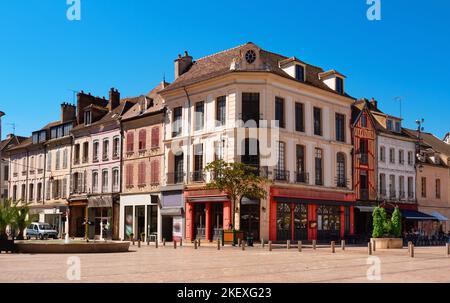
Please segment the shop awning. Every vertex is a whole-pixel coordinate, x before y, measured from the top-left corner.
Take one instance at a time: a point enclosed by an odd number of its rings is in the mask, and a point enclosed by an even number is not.
[[[356,206],[356,209],[357,207],[360,211],[361,212],[365,212],[372,213],[375,207],[371,206]]]
[[[113,203],[112,198],[111,196],[94,196],[88,198],[88,208],[97,208],[106,207],[104,208],[112,207]]]
[[[159,210],[161,211],[160,212],[161,216],[181,216],[182,214],[182,208],[163,208]]]
[[[241,200],[241,205],[259,205],[260,203],[261,202],[257,199],[252,199],[245,197],[244,196]]]
[[[188,202],[204,202],[202,203],[209,202],[222,202],[229,201],[229,199],[225,196],[207,196],[203,197],[191,197],[187,198],[188,200]]]
[[[436,211],[434,211],[430,214],[440,221],[449,221],[449,219],[440,213]]]
[[[436,217],[420,212],[416,211],[408,210],[400,210],[402,217],[403,218],[411,220],[420,220],[418,221],[427,220],[437,220]]]

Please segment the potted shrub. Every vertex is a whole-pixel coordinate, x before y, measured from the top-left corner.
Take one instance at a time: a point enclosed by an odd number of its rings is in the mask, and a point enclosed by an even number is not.
[[[372,245],[374,245],[376,249],[394,249],[403,248],[403,240],[401,237],[401,214],[397,206],[395,209],[390,219],[387,219],[387,215],[385,209],[381,207],[376,207],[373,212],[373,229],[371,241]]]

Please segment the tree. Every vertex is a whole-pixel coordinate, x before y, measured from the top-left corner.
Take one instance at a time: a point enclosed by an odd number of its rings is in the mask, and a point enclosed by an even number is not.
[[[269,182],[267,179],[259,176],[255,168],[239,162],[235,162],[229,163],[222,160],[217,160],[210,163],[205,167],[205,171],[211,172],[213,177],[211,181],[206,185],[207,189],[217,189],[225,193],[231,201],[232,213],[232,225],[234,230],[235,224],[235,212],[236,206],[243,197],[246,197],[254,199],[265,199],[267,196],[267,192],[264,185]]]
[[[6,228],[13,223],[14,219],[14,213],[15,211],[10,200],[3,200],[5,201],[0,201],[0,240],[7,240]]]
[[[396,237],[401,237],[402,230],[401,219],[401,215],[400,211],[398,207],[396,207],[392,215],[391,220],[392,224],[392,228],[391,233]]]
[[[375,238],[380,238],[384,236],[384,226],[386,215],[384,209],[379,207],[375,207],[375,208],[372,215],[373,217],[373,226],[372,237]]]
[[[24,231],[31,222],[32,224],[31,216],[29,216],[29,207],[25,205],[26,206],[19,206],[15,205],[13,213],[14,215],[13,222],[12,224],[14,228],[18,229],[19,233],[17,237],[17,240],[23,240],[23,235]]]

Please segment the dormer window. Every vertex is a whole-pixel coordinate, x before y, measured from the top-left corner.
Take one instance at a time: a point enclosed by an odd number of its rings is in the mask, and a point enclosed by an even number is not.
[[[397,121],[395,124],[395,131],[399,133],[401,132],[401,122]]]
[[[296,80],[300,81],[301,82],[305,82],[305,70],[304,66],[297,64],[295,66],[295,76]]]
[[[389,119],[387,121],[387,129],[391,131],[393,131],[393,121]]]
[[[90,109],[89,111],[85,111],[84,115],[84,119],[85,125],[90,125],[92,122],[92,117]]]
[[[340,93],[338,94],[343,94],[344,92],[344,82],[342,78],[338,77],[336,77],[336,92]]]

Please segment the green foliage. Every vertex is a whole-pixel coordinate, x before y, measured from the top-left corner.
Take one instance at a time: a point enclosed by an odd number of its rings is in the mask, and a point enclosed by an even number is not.
[[[376,207],[373,212],[373,226],[372,237],[375,238],[379,238],[383,237],[384,233],[384,227],[385,217],[386,215],[384,209],[379,207]],[[384,214],[384,219],[383,216],[383,212]]]
[[[376,207],[373,212],[373,229],[372,236],[373,238],[390,237],[401,237],[401,214],[397,206],[392,215],[390,220],[387,219],[387,215],[385,209],[380,207]]]
[[[240,162],[235,162],[229,163],[222,160],[217,160],[210,163],[205,167],[205,171],[211,172],[213,177],[211,181],[206,185],[207,189],[217,189],[227,194],[232,203],[233,214],[236,203],[238,203],[242,197],[247,197],[253,199],[265,199],[267,196],[267,192],[265,186],[269,181],[265,178],[259,176],[257,171],[252,167]],[[234,214],[232,218],[234,224]]]
[[[402,231],[401,219],[401,215],[400,211],[398,207],[396,207],[392,215],[391,221],[392,223],[392,229],[391,233],[396,237],[401,237]]]

